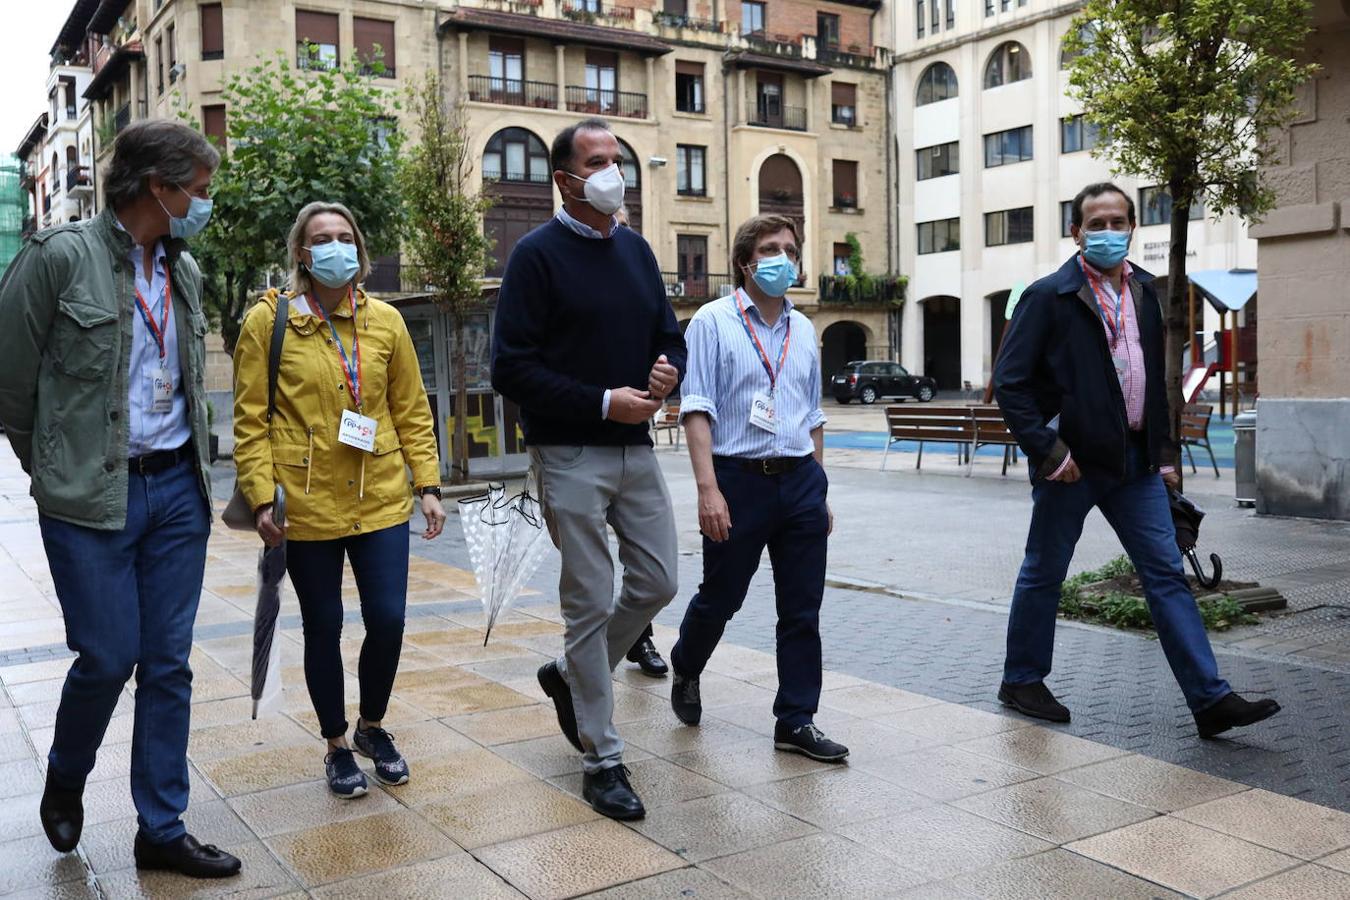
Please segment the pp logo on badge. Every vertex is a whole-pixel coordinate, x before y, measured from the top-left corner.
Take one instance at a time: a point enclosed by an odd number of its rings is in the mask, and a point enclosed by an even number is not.
[[[377,423],[374,419],[351,410],[343,410],[338,438],[339,442],[370,453],[374,448]]]

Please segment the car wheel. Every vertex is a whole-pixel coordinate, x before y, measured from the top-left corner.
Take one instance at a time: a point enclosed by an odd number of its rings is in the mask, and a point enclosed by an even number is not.
[[[920,387],[917,397],[922,402],[929,402],[934,399],[935,393],[932,387],[928,385],[924,385]]]
[[[878,395],[874,386],[866,385],[860,390],[860,399],[863,404],[870,405],[876,401]]]

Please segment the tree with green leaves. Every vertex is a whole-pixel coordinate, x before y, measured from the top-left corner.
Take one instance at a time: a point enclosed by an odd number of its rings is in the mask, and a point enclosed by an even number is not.
[[[193,248],[212,281],[206,292],[219,316],[226,350],[231,353],[252,292],[260,286],[266,273],[280,270],[286,259],[286,238],[300,207],[317,200],[342,202],[351,209],[365,236],[369,253],[376,256],[397,250],[402,213],[394,179],[400,139],[392,118],[399,101],[372,83],[382,64],[363,64],[354,57],[347,64],[331,65],[312,55],[297,69],[283,52],[229,78],[221,96],[228,108],[228,146],[212,183],[214,210],[210,227]]]
[[[1166,333],[1166,374],[1173,440],[1179,433],[1183,347],[1189,339],[1186,322],[1188,210],[1201,201],[1212,216],[1237,213],[1255,218],[1272,208],[1275,195],[1261,180],[1261,167],[1271,162],[1273,150],[1267,138],[1293,118],[1295,91],[1316,69],[1295,59],[1309,30],[1309,0],[1088,0],[1063,44],[1069,63],[1070,95],[1081,102],[1085,118],[1107,137],[1094,152],[1112,161],[1114,171],[1138,175],[1166,187],[1172,203],[1168,288],[1163,310]]]
[[[483,232],[483,217],[491,201],[471,189],[474,166],[462,110],[445,105],[439,80],[433,72],[421,85],[409,89],[408,103],[420,132],[420,141],[410,146],[398,169],[398,182],[407,217],[403,252],[418,272],[418,282],[426,284],[434,302],[451,320],[453,336],[452,381],[455,388],[451,475],[452,483],[464,483],[468,476],[466,353],[468,315],[484,307],[481,281],[493,242]]]

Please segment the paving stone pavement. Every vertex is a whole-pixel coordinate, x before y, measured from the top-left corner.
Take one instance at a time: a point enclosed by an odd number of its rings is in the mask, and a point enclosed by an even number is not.
[[[36,813],[57,698],[69,659],[56,657],[0,667],[0,895],[19,897],[249,897],[658,898],[997,898],[1350,897],[1350,815],[941,698],[828,670],[819,723],[853,749],[848,765],[830,766],[772,750],[773,655],[725,641],[704,676],[706,714],[701,728],[681,727],[668,709],[668,685],[624,666],[615,674],[616,720],[629,745],[625,757],[650,813],[641,823],[621,824],[601,819],[579,800],[580,767],[532,675],[561,646],[560,614],[548,593],[531,593],[499,623],[488,646],[481,645],[481,609],[469,571],[420,555],[410,563],[410,612],[398,679],[387,720],[412,767],[412,780],[353,801],[333,800],[320,778],[323,747],[302,681],[303,640],[292,590],[283,588],[282,711],[251,722],[248,693],[256,541],[218,528],[213,535],[193,654],[194,700],[189,752],[193,800],[185,818],[190,829],[243,858],[246,870],[237,880],[205,884],[162,873],[137,873],[130,858],[135,822],[127,785],[133,697],[127,688],[85,792],[86,830],[77,852],[59,857],[42,837]],[[39,558],[18,564],[14,546],[0,539],[0,567],[34,612],[44,613]],[[832,591],[830,613],[847,593],[850,621],[880,623],[896,618],[881,595]],[[342,646],[350,700],[363,628],[351,615]],[[858,656],[879,665],[894,665],[894,652],[860,644]],[[655,639],[667,653],[676,633],[660,625]],[[749,614],[737,628],[761,625]],[[929,650],[927,667],[945,654]]]
[[[1031,503],[1022,472],[1000,479],[997,467],[965,479],[953,461],[925,462],[925,471],[876,472],[877,454],[868,454],[865,467],[841,453],[827,455],[837,527],[831,541],[830,571],[837,582],[886,586],[904,596],[829,588],[821,616],[826,665],[838,672],[994,712],[1003,656],[1008,596],[1019,565]],[[1275,696],[1285,709],[1273,720],[1223,740],[1202,743],[1156,640],[1138,634],[1061,621],[1051,686],[1075,713],[1065,732],[1273,791],[1350,811],[1350,631],[1339,619],[1316,626],[1300,647],[1291,643],[1285,623],[1317,611],[1264,619],[1260,625],[1213,637],[1222,672],[1238,692],[1254,696]],[[1189,482],[1209,513],[1202,529],[1202,546],[1223,552],[1230,577],[1288,585],[1301,578],[1306,590],[1329,597],[1336,609],[1350,607],[1350,597],[1334,573],[1350,562],[1350,523],[1259,517],[1230,505],[1212,477]],[[675,628],[702,574],[695,494],[686,456],[663,444],[660,455],[675,506],[680,538],[680,594],[656,621]],[[774,615],[772,579],[767,554],[742,610],[727,628],[727,641],[772,652]],[[1121,554],[1120,545],[1098,514],[1092,514],[1075,558],[1074,571],[1093,568]],[[466,558],[458,532],[449,527],[442,541],[413,551],[459,564]],[[558,557],[549,556],[531,585],[545,594],[556,591]]]

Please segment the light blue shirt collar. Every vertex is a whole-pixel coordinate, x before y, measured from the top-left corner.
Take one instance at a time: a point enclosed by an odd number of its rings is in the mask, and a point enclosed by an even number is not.
[[[570,230],[582,237],[590,239],[605,240],[612,236],[619,223],[616,217],[611,217],[611,230],[608,236],[596,229],[578,220],[569,214],[563,206],[558,212],[556,218]]]
[[[773,326],[769,326],[747,292],[744,288],[738,288],[734,294],[750,315],[756,318],[767,327],[779,328],[789,319],[794,307],[793,302],[785,295],[783,299],[783,311]]]

